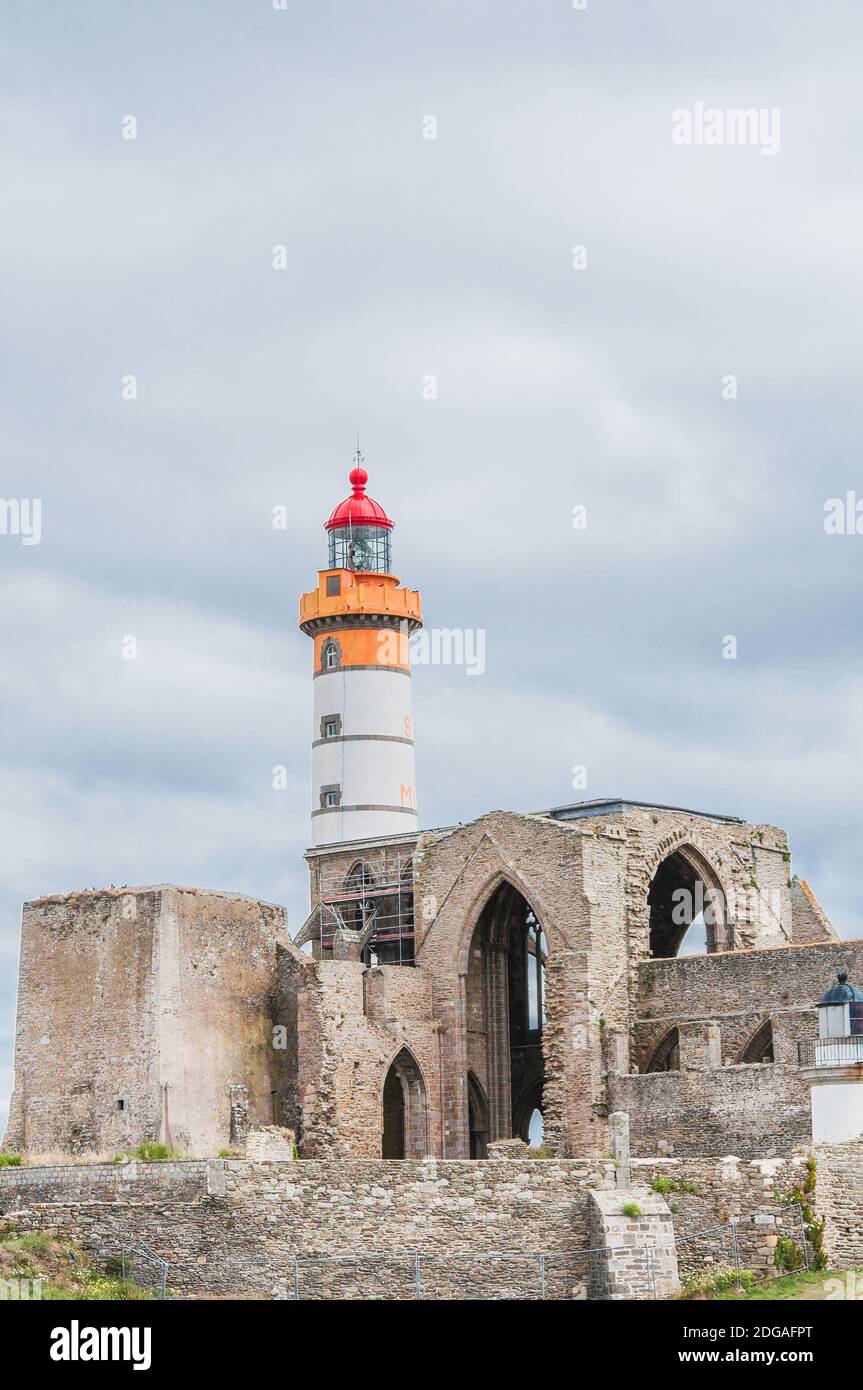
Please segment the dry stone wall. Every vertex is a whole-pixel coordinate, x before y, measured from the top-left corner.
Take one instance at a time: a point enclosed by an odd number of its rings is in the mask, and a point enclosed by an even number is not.
[[[289,1123],[297,1107],[291,1096],[291,1033],[297,1034],[289,993],[276,995],[277,953],[296,954],[287,937],[284,909],[238,895],[165,887],[110,890],[47,897],[24,905],[15,1050],[15,1085],[4,1143],[8,1150],[31,1153],[105,1151],[123,1152],[159,1138],[184,1152],[213,1153],[230,1142],[232,1086],[247,1088],[250,1120],[265,1124],[273,1119],[273,1093],[284,1098]],[[283,1018],[290,1046],[278,1051],[273,1045],[273,1024]]]
[[[816,1148],[818,1208],[826,1218],[825,1240],[835,1266],[844,1269],[863,1266],[863,1142],[838,1145],[820,1145]]]
[[[541,1278],[548,1298],[586,1298],[596,1289],[596,1260],[579,1252],[590,1248],[590,1192],[606,1193],[609,1210],[627,1201],[627,1189],[617,1188],[611,1161],[507,1159],[478,1161],[210,1162],[73,1166],[0,1170],[0,1215],[23,1229],[48,1229],[77,1239],[101,1261],[116,1255],[120,1245],[141,1237],[169,1262],[168,1283],[181,1296],[202,1292],[292,1298],[299,1279],[300,1297],[415,1298],[418,1254],[421,1297],[538,1297]],[[728,1223],[736,1222],[741,1263],[766,1275],[774,1269],[778,1236],[799,1239],[799,1218],[787,1209],[787,1194],[805,1175],[805,1157],[748,1160],[730,1157],[632,1159],[632,1188],[645,1189],[659,1179],[672,1220],[681,1276],[701,1269],[734,1266]],[[863,1225],[863,1156],[856,1146],[818,1150],[815,1207],[828,1213],[828,1249],[836,1261],[860,1261],[859,1232]],[[231,1262],[265,1260],[257,1266]]]
[[[640,1156],[653,1153],[698,1156],[706,1153],[721,1156],[731,1151],[742,1157],[786,1155],[811,1141],[810,1092],[796,1068],[770,1064],[732,1066],[710,1071],[671,1071],[631,1076],[611,1074],[608,1079],[611,1108],[629,1113],[632,1152]]]

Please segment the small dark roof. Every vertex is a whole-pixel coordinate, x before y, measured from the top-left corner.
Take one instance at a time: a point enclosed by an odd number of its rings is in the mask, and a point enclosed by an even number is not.
[[[823,1007],[853,1002],[863,1002],[863,992],[847,983],[848,977],[845,971],[838,973],[836,984],[830,987],[819,1002],[819,1007]]]
[[[610,814],[617,814],[633,809],[675,811],[712,820],[736,823],[742,823],[738,817],[711,813],[665,804],[618,798],[604,798],[584,801],[577,803],[552,808],[543,812],[534,813],[560,820],[569,820],[583,817]]]

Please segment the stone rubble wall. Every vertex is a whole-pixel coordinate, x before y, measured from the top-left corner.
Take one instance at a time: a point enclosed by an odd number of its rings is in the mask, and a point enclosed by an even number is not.
[[[707,1018],[712,1019],[773,1016],[789,1009],[813,1009],[841,969],[848,971],[852,979],[863,978],[863,941],[846,940],[717,953],[709,956],[694,956],[644,961],[639,966],[635,1012],[640,1020],[667,1020],[667,1027],[683,1018]]]
[[[831,1261],[838,1269],[863,1266],[863,1143],[853,1142],[840,1145],[818,1145],[816,1149],[818,1206],[826,1218],[825,1243],[831,1255]]]
[[[629,1113],[632,1152],[640,1156],[654,1154],[702,1156],[706,1154],[720,1157],[730,1152],[746,1158],[787,1155],[811,1142],[810,1092],[796,1068],[774,1064],[748,1064],[711,1070],[658,1072],[641,1075],[609,1074],[608,1083],[611,1109]]]
[[[125,1152],[156,1139],[183,1153],[215,1153],[230,1142],[232,1086],[247,1088],[250,1121],[264,1123],[273,1120],[273,1091],[282,1102],[280,1122],[295,1123],[295,1011],[290,993],[274,1001],[278,956],[299,956],[288,939],[284,909],[240,895],[161,885],[46,896],[23,906],[13,1093],[4,1147],[25,1154]],[[289,1046],[280,1050],[273,1046],[273,1023],[284,1023]]]
[[[50,1230],[72,1237],[101,1261],[116,1255],[122,1243],[141,1238],[170,1262],[168,1285],[183,1297],[199,1292],[293,1298],[296,1258],[318,1261],[299,1266],[302,1298],[415,1298],[418,1252],[422,1296],[445,1298],[536,1298],[543,1280],[546,1298],[591,1298],[597,1272],[586,1250],[591,1247],[590,1192],[605,1192],[626,1202],[628,1189],[615,1188],[615,1168],[611,1160],[503,1160],[283,1162],[231,1161],[108,1164],[0,1170],[0,1217],[23,1229]],[[672,1217],[681,1277],[703,1268],[734,1266],[734,1252],[726,1224],[736,1220],[742,1266],[772,1273],[777,1239],[782,1233],[799,1240],[799,1219],[784,1211],[784,1196],[805,1176],[805,1157],[747,1160],[736,1157],[633,1158],[632,1186],[647,1189],[657,1177],[674,1185],[662,1194]],[[837,1242],[833,1262],[851,1260],[863,1223],[863,1145],[819,1151],[815,1209],[828,1211],[828,1238]],[[151,1266],[141,1266],[141,1280],[156,1280]]]

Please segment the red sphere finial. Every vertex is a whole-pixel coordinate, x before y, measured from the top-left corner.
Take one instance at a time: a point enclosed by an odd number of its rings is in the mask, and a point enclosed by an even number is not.
[[[368,473],[361,465],[357,465],[349,472],[349,481],[352,487],[354,496],[359,498],[365,495],[365,487],[368,480]]]
[[[346,499],[335,508],[324,527],[327,531],[346,526],[376,526],[391,530],[394,524],[387,516],[380,504],[367,496],[365,491],[368,478],[368,474],[364,466],[363,456],[358,446],[354,458],[354,466],[349,473],[349,479],[352,489],[352,497]]]

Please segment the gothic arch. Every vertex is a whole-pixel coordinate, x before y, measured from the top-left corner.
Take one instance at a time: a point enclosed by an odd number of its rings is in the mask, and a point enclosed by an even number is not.
[[[489,1107],[487,1094],[472,1069],[468,1074],[468,1089],[470,1158],[485,1158],[487,1154],[487,1147],[489,1135]]]
[[[487,1090],[488,1136],[491,1140],[526,1136],[531,1114],[541,1104],[545,1078],[544,1030],[545,1026],[546,966],[549,950],[544,921],[510,875],[499,872],[487,882],[468,923],[470,932],[464,965],[462,997],[465,1046],[464,1073],[481,1075]],[[474,1112],[478,1097],[468,1091],[464,1101],[463,1118],[471,1152],[476,1154]]]
[[[459,976],[465,976],[468,972],[471,947],[476,929],[489,902],[502,885],[506,884],[523,898],[542,927],[547,939],[553,942],[556,950],[561,939],[559,931],[550,919],[546,908],[516,871],[508,866],[499,868],[492,873],[475,895],[465,915],[464,925],[461,930],[457,958],[457,968]]]
[[[727,898],[722,880],[712,864],[690,835],[684,834],[666,837],[647,869],[647,884],[645,910],[650,955],[654,958],[669,958],[677,955],[693,922],[704,911],[707,954],[725,948],[728,939]],[[683,901],[689,905],[681,921],[683,909],[677,895],[681,891],[689,895]]]
[[[756,1029],[742,1049],[738,1060],[739,1064],[774,1063],[774,1040],[771,1020],[767,1019]]]
[[[341,915],[347,929],[362,932],[366,925],[366,917],[371,905],[366,902],[365,891],[375,884],[375,876],[371,868],[362,858],[358,858],[353,863],[344,877],[342,888],[343,895],[357,894],[362,896],[344,901],[341,907]]]
[[[402,1046],[393,1057],[385,1072],[380,1096],[381,1130],[381,1156],[385,1159],[420,1159],[427,1155],[429,1147],[427,1089],[421,1068],[408,1046]]]
[[[679,1035],[677,1026],[667,1031],[654,1048],[645,1069],[645,1073],[653,1073],[679,1070]]]
[[[522,1090],[519,1095],[513,1097],[513,1137],[519,1137],[528,1142],[531,1119],[536,1110],[543,1116],[543,1086],[541,1080],[535,1080]]]

